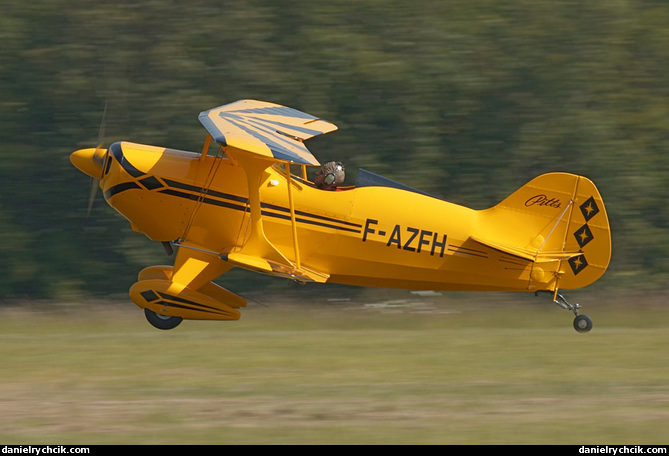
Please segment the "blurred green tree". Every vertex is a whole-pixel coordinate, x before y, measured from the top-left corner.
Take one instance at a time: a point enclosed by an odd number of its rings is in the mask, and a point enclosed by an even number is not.
[[[289,105],[331,120],[340,126],[338,133],[312,141],[311,148],[319,158],[344,160],[353,179],[356,167],[364,167],[458,203],[480,208],[492,205],[536,175],[549,171],[577,172],[592,178],[603,192],[614,232],[614,259],[603,284],[613,287],[663,288],[669,277],[669,206],[666,195],[669,166],[669,28],[669,4],[652,0],[575,2],[570,0],[447,2],[429,0],[418,5],[396,0],[344,0],[335,3],[300,0],[195,0],[185,5],[174,0],[95,2],[76,0],[4,1],[0,27],[0,230],[3,235],[0,298],[74,296],[78,293],[123,293],[141,267],[162,259],[162,249],[130,231],[125,221],[99,201],[90,218],[85,217],[90,182],[68,164],[70,151],[95,144],[104,105],[109,103],[105,142],[125,139],[198,151],[205,136],[196,118],[200,111],[242,98],[263,99]]]

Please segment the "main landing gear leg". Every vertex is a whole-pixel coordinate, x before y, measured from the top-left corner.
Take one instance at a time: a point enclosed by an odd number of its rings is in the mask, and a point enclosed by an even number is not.
[[[570,304],[560,293],[555,293],[554,302],[559,306],[574,313],[575,317],[573,324],[574,328],[577,332],[585,333],[590,331],[592,329],[593,325],[592,319],[587,315],[584,314],[580,315],[577,313],[581,306],[578,304]]]

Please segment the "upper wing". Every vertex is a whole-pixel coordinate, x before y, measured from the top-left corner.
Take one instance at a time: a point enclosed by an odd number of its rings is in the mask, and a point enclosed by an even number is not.
[[[320,164],[303,144],[304,140],[336,130],[336,125],[295,109],[272,103],[253,100],[240,100],[233,103],[225,105],[200,113],[199,120],[216,142],[223,146],[231,146],[258,155],[292,163],[318,166]]]

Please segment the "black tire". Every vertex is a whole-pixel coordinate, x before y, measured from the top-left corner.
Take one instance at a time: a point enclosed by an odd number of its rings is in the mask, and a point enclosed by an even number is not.
[[[573,324],[574,328],[577,332],[584,333],[588,332],[592,329],[593,325],[592,319],[586,315],[578,315],[574,320]]]
[[[151,325],[158,329],[165,330],[173,329],[179,325],[183,321],[182,317],[167,316],[161,315],[146,308],[145,307],[144,311],[146,318]]]

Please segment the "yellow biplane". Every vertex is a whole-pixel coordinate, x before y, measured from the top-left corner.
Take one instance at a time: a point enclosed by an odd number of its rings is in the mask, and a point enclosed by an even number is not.
[[[554,302],[575,314],[574,328],[582,333],[591,330],[592,319],[578,313],[579,305],[568,303],[558,290],[585,287],[599,278],[608,267],[611,251],[610,228],[602,199],[593,182],[582,176],[556,172],[538,176],[492,208],[478,211],[444,201],[365,170],[359,170],[355,184],[326,190],[309,178],[308,168],[321,165],[305,146],[304,140],[338,129],[334,124],[288,107],[262,101],[242,100],[200,113],[199,119],[208,133],[201,153],[123,142],[79,150],[71,154],[71,161],[78,169],[98,180],[106,201],[130,222],[132,229],[164,244],[169,253],[177,248],[173,266],[153,266],[142,270],[128,294],[145,313],[149,323],[160,329],[172,329],[184,319],[237,320],[247,300],[212,282],[235,266],[297,281],[422,290],[467,290],[551,292]],[[332,172],[316,176],[332,185],[337,176]]]

